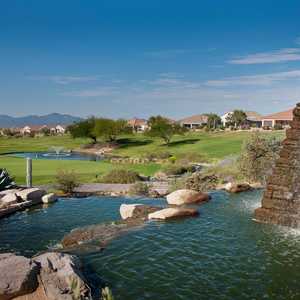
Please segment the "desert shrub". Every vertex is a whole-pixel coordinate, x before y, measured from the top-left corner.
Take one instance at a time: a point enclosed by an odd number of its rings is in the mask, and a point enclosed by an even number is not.
[[[112,170],[101,178],[101,182],[108,183],[116,183],[127,184],[134,183],[141,180],[141,179],[138,173],[134,171],[123,169],[114,169]]]
[[[239,157],[229,156],[219,163],[208,168],[204,170],[203,174],[209,176],[213,175],[217,176],[218,180],[218,183],[223,184],[223,183],[234,182],[241,182],[245,181],[245,179],[242,173],[240,172],[238,162]]]
[[[197,191],[206,192],[210,190],[215,189],[219,182],[219,177],[218,179],[217,175],[212,174],[210,175],[197,172],[186,178],[185,183],[184,185],[186,189],[189,189]]]
[[[179,164],[167,164],[169,165],[165,165],[162,170],[165,174],[170,175],[180,175],[184,174],[188,172],[193,172],[194,170],[195,169],[191,166],[186,166]]]
[[[79,186],[78,176],[74,171],[60,170],[59,170],[56,175],[56,181],[58,185],[58,189],[66,193],[71,193],[73,192],[75,188]]]
[[[139,195],[148,196],[149,194],[150,188],[148,184],[143,182],[137,182],[133,185],[132,185],[129,191],[129,194],[132,195]]]
[[[270,175],[273,167],[278,156],[281,144],[280,142],[274,138],[264,138],[260,133],[255,133],[243,144],[241,155],[238,164],[239,169],[242,174],[250,181],[255,182],[259,182],[263,184],[266,182],[266,178]]]

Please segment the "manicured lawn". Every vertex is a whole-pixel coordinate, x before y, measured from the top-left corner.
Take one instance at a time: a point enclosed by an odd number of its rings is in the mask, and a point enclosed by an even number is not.
[[[21,138],[8,138],[0,137],[0,153],[16,152],[45,151],[49,150],[52,146],[61,146],[67,149],[72,149],[79,148],[83,144],[90,142],[86,139],[72,139],[68,134],[63,136],[36,137],[34,138],[27,137]]]
[[[115,150],[114,153],[124,156],[141,156],[147,153],[151,153],[167,151],[176,156],[180,156],[189,153],[196,153],[201,154],[209,160],[213,161],[221,159],[229,155],[235,155],[239,154],[243,143],[252,133],[244,131],[246,132],[221,132],[215,133],[197,132],[189,133],[184,136],[175,136],[172,140],[169,146],[163,144],[163,142],[159,139],[153,139],[140,134],[130,137],[125,137],[119,141],[122,146]],[[280,138],[284,136],[284,132],[273,132],[265,132],[264,135],[269,136],[274,136]]]
[[[125,136],[120,139],[121,146],[112,153],[123,156],[140,157],[148,153],[154,153],[167,151],[176,156],[181,156],[188,153],[195,153],[202,154],[209,161],[214,161],[219,160],[229,155],[234,155],[239,154],[242,144],[249,136],[250,132],[229,132],[211,133],[200,132],[196,133],[190,133],[184,136],[175,136],[169,146],[164,145],[160,139],[152,138],[139,134],[132,136]],[[106,173],[111,169],[120,167],[134,170],[145,175],[152,175],[160,169],[160,165],[156,164],[134,165],[118,165],[103,161],[99,162],[81,161],[36,160],[33,160],[33,176],[34,184],[40,184],[53,183],[57,172],[60,169],[74,170],[78,175],[81,182],[92,182],[96,181],[98,177]],[[66,150],[79,148],[82,145],[90,142],[86,139],[73,139],[67,135],[65,136],[30,138],[0,138],[0,153],[31,151],[47,151],[53,146],[63,146]],[[17,183],[21,184],[25,184],[25,160],[21,158],[17,158],[4,156],[0,156],[0,167],[8,169],[11,174],[16,178]],[[267,132],[266,135],[281,138],[284,136],[284,132]]]
[[[140,165],[116,165],[108,162],[76,161],[40,160],[33,160],[33,184],[40,184],[55,183],[55,176],[60,169],[69,170],[74,170],[78,175],[80,182],[96,182],[98,177],[108,172],[112,169],[121,167],[139,172],[141,174],[147,175],[152,175],[160,169],[160,165],[156,164]],[[0,157],[0,166],[5,168],[14,176],[17,183],[24,185],[25,181],[26,163],[25,159],[10,157]]]

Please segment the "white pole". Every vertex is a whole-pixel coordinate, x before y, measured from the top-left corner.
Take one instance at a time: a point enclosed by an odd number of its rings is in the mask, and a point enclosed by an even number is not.
[[[30,188],[32,187],[32,160],[31,158],[27,158],[26,160],[27,164],[27,168],[26,179],[27,187]]]

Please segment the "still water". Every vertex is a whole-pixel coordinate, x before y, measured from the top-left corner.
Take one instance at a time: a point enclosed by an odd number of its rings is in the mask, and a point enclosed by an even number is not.
[[[143,228],[131,232],[115,240],[102,252],[90,253],[83,256],[84,262],[91,267],[112,287],[115,299],[130,300],[152,299],[150,300],[203,299],[300,299],[300,232],[276,226],[259,224],[252,221],[253,211],[259,204],[261,192],[255,191],[232,196],[222,192],[215,192],[210,202],[199,207],[200,217],[168,222],[150,222]],[[12,251],[29,256],[57,245],[63,236],[73,228],[113,220],[119,219],[119,206],[123,203],[142,203],[158,205],[165,204],[165,200],[113,198],[92,197],[85,199],[77,199],[61,200],[55,204],[46,208],[40,208],[17,214],[0,221],[0,252]]]
[[[22,152],[18,153],[14,153],[8,154],[6,155],[9,156],[21,158],[41,159],[44,160],[79,160],[96,161],[103,160],[103,156],[92,154],[85,154],[73,152],[68,153],[66,152],[61,152],[57,154],[53,152]]]

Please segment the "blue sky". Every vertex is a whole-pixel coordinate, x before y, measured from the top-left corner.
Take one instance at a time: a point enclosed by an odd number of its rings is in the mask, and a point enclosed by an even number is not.
[[[295,0],[278,1],[256,0],[249,1],[221,0],[171,0],[105,0],[44,0],[1,0],[0,8],[0,114],[20,115],[59,112],[82,116],[92,115],[114,117],[145,117],[155,114],[163,114],[170,117],[177,118],[199,113],[211,112],[222,113],[237,108],[257,111],[265,114],[287,109],[294,105],[300,98],[300,2]]]

